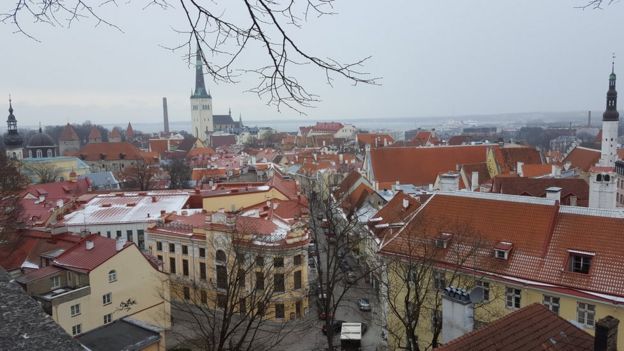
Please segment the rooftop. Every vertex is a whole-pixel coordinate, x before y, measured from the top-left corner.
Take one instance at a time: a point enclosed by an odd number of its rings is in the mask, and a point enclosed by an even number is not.
[[[90,331],[77,337],[77,340],[92,351],[118,351],[141,350],[160,341],[160,335],[157,329],[144,326],[143,323],[134,322],[130,319],[119,319],[111,323]]]

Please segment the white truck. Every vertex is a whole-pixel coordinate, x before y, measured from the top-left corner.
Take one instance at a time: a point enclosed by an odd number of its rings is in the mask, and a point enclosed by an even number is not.
[[[346,322],[342,324],[340,340],[341,340],[341,346],[342,350],[349,351],[357,351],[361,349],[362,329],[362,323],[346,323]]]

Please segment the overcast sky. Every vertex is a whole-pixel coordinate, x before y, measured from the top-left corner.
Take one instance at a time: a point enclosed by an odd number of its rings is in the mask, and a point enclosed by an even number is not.
[[[615,4],[602,10],[581,10],[574,7],[584,2],[572,0],[503,0],[381,1],[337,0],[338,15],[311,20],[296,36],[305,49],[321,57],[332,56],[344,60],[373,56],[364,70],[382,78],[380,86],[357,86],[338,80],[333,88],[324,83],[321,71],[305,71],[300,77],[303,83],[322,98],[306,119],[334,118],[338,119],[468,115],[517,112],[603,110],[612,52],[621,53],[615,69],[624,75],[624,4]],[[90,120],[97,123],[116,123],[161,121],[161,97],[168,96],[170,121],[190,120],[189,94],[194,83],[194,69],[183,60],[183,52],[170,52],[160,46],[173,46],[185,39],[171,30],[185,25],[178,9],[142,8],[143,0],[134,0],[129,6],[122,0],[119,6],[102,9],[104,15],[123,29],[124,33],[86,20],[67,29],[39,24],[26,26],[41,42],[37,42],[15,33],[11,24],[0,24],[0,95],[12,94],[18,122],[23,125],[52,124]],[[242,114],[244,120],[303,118],[289,110],[278,111],[245,90],[253,86],[253,81],[244,77],[235,86],[206,82],[212,94],[215,113],[226,113],[230,106],[234,115]],[[0,13],[11,3],[2,1]]]

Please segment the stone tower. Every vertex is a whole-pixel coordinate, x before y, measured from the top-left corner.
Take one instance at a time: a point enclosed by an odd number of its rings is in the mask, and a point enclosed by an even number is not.
[[[7,121],[8,132],[4,137],[4,144],[7,156],[12,159],[19,160],[23,159],[23,139],[21,135],[19,135],[17,128],[17,122],[16,118],[13,113],[13,111],[11,99],[9,99],[9,115]]]
[[[205,143],[207,138],[207,132],[212,132],[214,129],[213,122],[212,103],[212,99],[205,86],[203,71],[203,63],[200,50],[198,47],[196,55],[196,66],[195,89],[190,98],[191,103],[192,129],[192,135],[199,139]]]
[[[68,154],[73,153],[79,151],[81,145],[79,137],[72,126],[68,122],[63,130],[59,139],[59,151],[60,155],[65,156]]]

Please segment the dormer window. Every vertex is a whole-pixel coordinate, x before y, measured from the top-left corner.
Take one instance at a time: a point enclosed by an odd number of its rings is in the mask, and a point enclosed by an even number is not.
[[[512,243],[508,242],[500,242],[494,246],[494,254],[495,258],[499,259],[508,260],[509,256],[509,254],[513,246]]]
[[[448,233],[441,233],[435,240],[435,247],[437,248],[446,249],[448,246],[448,244],[452,237],[452,234]]]
[[[578,273],[588,274],[591,267],[591,262],[595,254],[591,252],[578,251],[574,250],[567,250],[570,254],[569,261],[569,271],[573,272]]]

